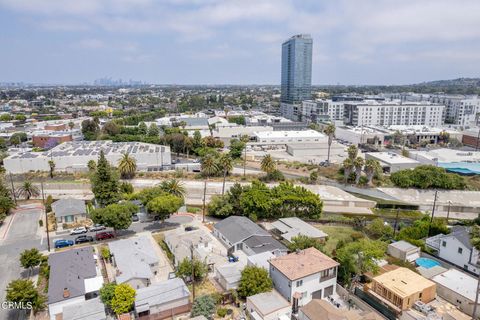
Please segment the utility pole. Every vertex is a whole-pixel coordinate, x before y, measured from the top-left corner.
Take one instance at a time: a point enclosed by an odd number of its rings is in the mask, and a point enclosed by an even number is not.
[[[243,169],[243,175],[245,178],[246,174],[246,163],[247,149],[247,145],[245,141],[244,154]]]
[[[11,172],[9,173],[11,185],[13,198],[14,198],[15,205],[17,205],[17,201],[15,188],[13,182],[12,174]]]
[[[192,300],[195,300],[195,276],[194,259],[193,251],[194,247],[192,242],[190,245],[191,261],[191,266],[192,270],[191,274],[192,280]]]
[[[449,199],[448,203],[447,214],[447,219],[446,217],[447,221],[446,220],[447,224],[448,226],[450,211],[451,202]]]
[[[435,191],[434,201],[433,205],[431,218],[430,221],[428,228],[428,232],[427,237],[430,237],[431,224],[433,223],[433,220],[435,212],[436,202],[437,202],[438,190]]]
[[[202,223],[206,222],[205,221],[206,202],[206,196],[207,182],[207,178],[205,178],[204,185],[203,202],[202,219]]]
[[[395,238],[397,230],[397,226],[398,222],[399,214],[400,209],[398,207],[397,209],[396,216],[394,225],[394,229],[393,238]]]
[[[45,223],[47,238],[47,246],[49,253],[50,251],[50,241],[49,236],[48,221],[48,217],[45,203],[45,199],[43,182],[42,180],[41,185],[42,199],[44,208],[45,218]]]

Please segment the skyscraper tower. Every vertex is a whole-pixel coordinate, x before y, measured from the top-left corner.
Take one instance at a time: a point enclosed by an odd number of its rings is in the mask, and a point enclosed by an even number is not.
[[[311,99],[311,81],[312,59],[312,40],[311,35],[303,34],[293,36],[282,44],[282,56],[281,79],[281,103],[296,104],[303,102],[301,101]]]

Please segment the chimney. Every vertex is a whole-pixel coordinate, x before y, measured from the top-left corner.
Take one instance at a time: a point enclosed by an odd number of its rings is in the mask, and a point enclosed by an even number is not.
[[[63,298],[69,298],[70,296],[70,290],[69,292],[68,288],[64,288],[63,293]]]

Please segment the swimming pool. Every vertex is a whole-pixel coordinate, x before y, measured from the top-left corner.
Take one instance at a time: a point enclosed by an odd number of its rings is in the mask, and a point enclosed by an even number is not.
[[[415,260],[416,265],[422,267],[429,269],[436,266],[440,266],[440,262],[439,264],[437,261],[427,258],[419,258]]]

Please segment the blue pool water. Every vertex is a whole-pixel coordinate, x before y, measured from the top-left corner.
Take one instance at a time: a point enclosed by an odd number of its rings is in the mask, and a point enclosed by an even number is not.
[[[476,162],[457,162],[445,163],[439,162],[437,166],[445,168],[448,171],[460,174],[467,175],[473,175],[480,174],[480,163]]]
[[[425,258],[419,258],[415,260],[415,261],[417,265],[423,267],[427,269],[429,269],[433,267],[441,265],[436,261],[431,259]]]

